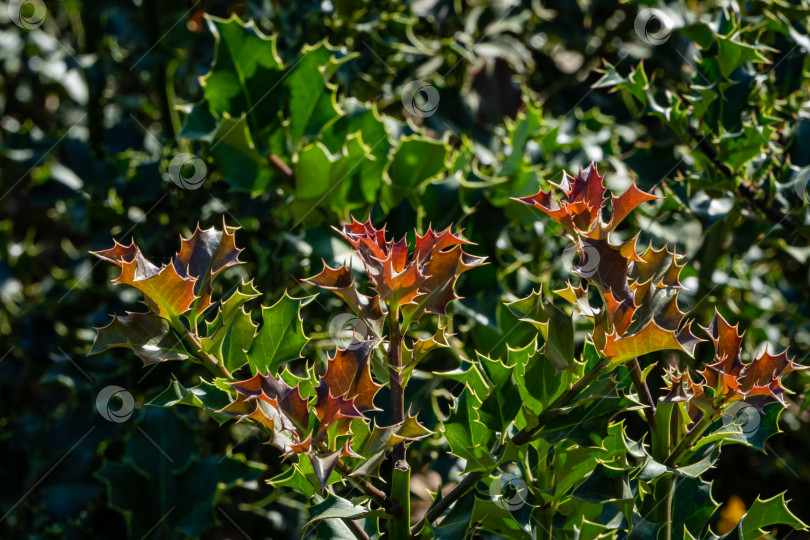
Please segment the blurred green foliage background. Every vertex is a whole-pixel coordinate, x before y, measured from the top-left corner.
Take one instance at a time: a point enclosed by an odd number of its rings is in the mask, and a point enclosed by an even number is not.
[[[634,177],[641,188],[668,195],[635,218],[643,244],[668,242],[688,257],[682,308],[703,325],[716,308],[746,331],[749,358],[767,343],[776,351],[788,346],[801,364],[810,350],[807,180],[810,163],[809,4],[802,0],[707,4],[681,1],[659,6],[650,20],[643,2],[417,0],[412,2],[333,0],[286,2],[70,0],[49,3],[42,21],[14,21],[15,4],[0,8],[0,456],[0,537],[78,537],[207,537],[298,538],[306,515],[301,505],[263,481],[280,472],[278,451],[255,440],[245,425],[219,426],[197,412],[144,406],[169,384],[172,374],[191,387],[197,367],[179,362],[146,369],[126,350],[86,357],[96,328],[108,324],[108,314],[138,309],[134,294],[108,285],[115,273],[87,254],[133,238],[154,263],[175,251],[196,225],[237,225],[246,268],[231,272],[229,284],[249,274],[270,305],[285,289],[298,296],[315,293],[300,280],[342,260],[347,249],[328,228],[351,215],[385,221],[393,234],[457,225],[494,264],[464,276],[454,310],[459,354],[437,352],[421,367],[428,372],[456,369],[469,347],[503,356],[521,337],[500,334],[512,319],[501,303],[540,286],[558,288],[567,276],[563,240],[530,212],[507,200],[560,180],[561,173],[597,161],[610,186],[622,191]],[[738,495],[746,504],[785,491],[798,518],[810,520],[810,464],[802,450],[810,444],[805,375],[788,379],[794,393],[782,419],[785,433],[771,440],[766,454],[739,445],[726,450],[712,477],[718,503]],[[336,298],[323,295],[304,310],[310,357],[321,359],[332,346],[327,323],[341,308]],[[408,389],[430,429],[449,405],[454,382],[425,378]],[[126,423],[107,422],[95,409],[96,394],[108,385],[119,385],[136,397],[136,411]],[[199,156],[205,181],[185,188],[171,179],[170,164],[181,152]],[[428,439],[415,452],[415,467],[449,473],[447,450]],[[711,357],[706,345],[699,347],[696,364]]]

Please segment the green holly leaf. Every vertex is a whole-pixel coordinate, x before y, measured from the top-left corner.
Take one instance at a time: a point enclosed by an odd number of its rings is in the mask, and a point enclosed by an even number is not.
[[[732,532],[721,537],[725,539],[738,538],[742,540],[754,540],[763,536],[766,532],[764,528],[779,524],[787,525],[795,530],[805,530],[808,526],[795,516],[787,507],[784,492],[769,499],[763,500],[757,498]]]
[[[776,52],[774,49],[760,44],[753,44],[738,40],[739,36],[735,33],[727,36],[717,35],[718,53],[717,60],[722,76],[728,79],[733,72],[739,67],[748,62],[763,63],[768,63],[769,59],[763,54],[767,52],[772,53]]]
[[[285,75],[283,63],[277,52],[276,37],[263,35],[252,21],[245,23],[235,16],[228,19],[222,19],[206,15],[209,28],[215,37],[216,47],[215,60],[209,72],[200,79],[212,112],[221,116],[226,113],[232,117],[247,116],[251,133],[266,135],[278,122],[277,112],[282,109],[284,100],[281,82]]]
[[[477,523],[480,528],[495,534],[500,538],[505,538],[517,540],[528,540],[533,538],[527,519],[518,519],[519,514],[510,510],[508,501],[502,498],[495,500],[476,497],[471,517],[472,523]],[[500,492],[496,494],[503,498],[504,494]],[[526,518],[530,514],[526,512]]]
[[[522,321],[533,325],[541,334],[545,341],[542,352],[554,365],[558,371],[574,366],[574,336],[573,323],[571,317],[544,300],[540,291],[532,291],[528,297],[506,304],[510,311]]]
[[[302,148],[297,154],[293,161],[293,169],[296,181],[296,199],[315,199],[322,196],[333,186],[331,172],[333,162],[337,160],[337,156],[333,156],[325,146],[318,141]]]
[[[467,461],[467,471],[472,472],[477,470],[488,471],[494,468],[495,462],[489,451],[495,436],[495,432],[481,422],[474,406],[477,399],[469,396],[471,389],[465,388],[460,397],[455,399],[450,416],[442,425],[441,430],[444,434],[453,454]]]
[[[521,408],[522,402],[515,398],[519,393],[519,387],[513,377],[514,366],[507,366],[499,360],[493,360],[479,354],[478,359],[491,383],[492,391],[484,399],[478,411],[482,423],[497,431],[503,432],[511,423]]]
[[[255,288],[252,280],[246,283],[243,281],[240,286],[235,289],[227,299],[222,301],[214,319],[206,322],[206,330],[209,337],[216,333],[222,326],[229,324],[242,306],[250,300],[259,296],[260,294]]]
[[[231,374],[249,362],[246,349],[250,347],[256,335],[257,326],[252,321],[250,314],[243,307],[238,309],[234,313],[229,314],[230,320],[218,330],[212,338],[206,338],[202,340],[203,349],[214,355]]]
[[[169,409],[146,408],[136,431],[126,440],[124,457],[121,462],[105,460],[96,475],[106,486],[111,508],[122,514],[129,535],[140,538],[155,534],[166,537],[199,537],[214,527],[214,503],[222,498],[225,492],[240,482],[254,481],[261,475],[263,467],[235,459],[212,456],[202,459],[195,457],[193,434],[184,423]]]
[[[311,298],[291,298],[286,291],[280,300],[275,304],[269,307],[262,306],[262,325],[247,354],[252,373],[269,373],[273,375],[277,374],[280,366],[284,363],[299,358],[303,348],[309,340],[304,333],[300,309]]]
[[[231,416],[217,412],[230,404],[231,400],[230,394],[215,385],[203,380],[196,387],[186,388],[175,378],[163,392],[151,400],[148,405],[160,407],[170,407],[180,404],[187,405],[203,409],[215,420],[220,424],[230,420]]]
[[[449,150],[445,142],[420,138],[416,136],[410,136],[402,139],[396,148],[385,172],[385,179],[389,186],[386,201],[393,208],[402,197],[413,192],[426,182],[440,174],[445,169],[445,162],[449,155]]]
[[[336,88],[327,82],[327,77],[331,76],[337,67],[351,58],[335,48],[330,47],[324,40],[313,46],[306,46],[300,51],[301,56],[283,84],[289,89],[290,127],[291,138],[296,141],[306,136],[315,136],[339,116],[340,112],[336,103]]]
[[[472,523],[472,515],[476,498],[472,491],[459,499],[437,525],[430,524],[430,529],[437,540],[456,540],[460,538],[464,538],[467,531]],[[441,496],[441,491],[438,496],[437,501]]]
[[[567,438],[583,445],[600,445],[609,424],[613,417],[622,412],[640,408],[641,404],[625,395],[618,392],[615,381],[608,377],[603,377],[588,388],[570,405],[564,410],[564,414],[559,414],[543,426],[539,432],[540,436],[548,442],[557,442]]]
[[[570,370],[559,371],[554,363],[543,354],[542,350],[537,350],[536,343],[532,342],[522,349],[515,350],[509,349],[510,358],[514,357],[516,362],[518,375],[516,379],[521,400],[532,413],[538,414],[549,405],[566,390],[572,379],[572,374]]]
[[[599,463],[584,483],[583,483],[574,491],[573,496],[588,502],[601,503],[632,500],[634,496],[631,487],[627,471],[612,468]]]
[[[297,464],[293,464],[283,473],[267,481],[271,485],[275,487],[286,487],[298,492],[309,498],[319,491],[320,487],[316,488],[300,468]]]
[[[278,174],[267,165],[267,160],[257,148],[257,143],[249,127],[247,118],[244,114],[233,116],[227,112],[223,112],[219,128],[214,137],[214,142],[208,151],[216,164],[218,173],[225,179],[234,190],[248,192],[255,196],[267,191],[274,183]],[[279,128],[278,133],[283,133]]]
[[[332,493],[328,493],[326,498],[321,502],[310,507],[309,512],[310,519],[305,526],[305,530],[314,523],[321,520],[330,519],[355,519],[368,516],[375,513],[363,506],[357,505]]]

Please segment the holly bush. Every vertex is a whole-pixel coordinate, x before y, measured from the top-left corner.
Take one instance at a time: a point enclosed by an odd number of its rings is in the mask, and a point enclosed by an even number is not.
[[[743,361],[742,335],[717,312],[702,330],[714,347],[714,359],[693,376],[690,368],[643,361],[653,353],[670,350],[692,357],[699,340],[678,304],[684,258],[665,247],[637,250],[637,234],[621,244],[610,241],[617,227],[639,205],[659,198],[632,185],[608,204],[603,180],[593,163],[574,177],[564,175],[558,200],[549,190],[515,200],[538,209],[560,225],[579,257],[571,272],[580,279],[552,292],[574,307],[562,308],[540,290],[506,305],[519,320],[501,329],[505,335],[516,330],[528,336],[527,344],[495,359],[480,350],[463,359],[464,370],[422,375],[426,382],[447,377],[463,388],[433,432],[419,422],[419,402],[405,392],[420,363],[436,348],[456,348],[449,311],[459,276],[486,263],[463,249],[471,243],[449,229],[393,239],[371,222],[351,221],[338,230],[362,264],[362,272],[328,266],[307,281],[340,297],[353,315],[347,343],[339,344],[324,363],[299,361],[307,340],[301,320],[302,307],[316,297],[294,298],[287,294],[255,315],[244,306],[260,294],[244,280],[227,298],[213,298],[213,281],[220,272],[239,263],[234,228],[196,230],[170,262],[158,268],[132,243],[94,253],[122,269],[116,282],[139,289],[150,311],[119,316],[99,331],[91,353],[118,347],[130,348],[145,364],[190,359],[208,368],[214,377],[190,389],[175,381],[151,403],[163,407],[182,404],[202,408],[215,418],[250,420],[290,464],[268,483],[295,491],[308,503],[309,526],[326,520],[331,534],[367,538],[385,533],[392,538],[466,536],[480,530],[511,538],[637,535],[644,537],[716,537],[708,524],[717,507],[701,475],[716,463],[725,444],[744,444],[763,450],[767,439],[778,432],[778,418],[785,406],[782,377],[801,368],[784,351],[775,355],[766,350]],[[448,447],[464,477],[451,491],[436,495],[424,516],[412,518],[409,446],[420,442],[438,448]],[[756,538],[775,523],[805,529],[780,496],[756,502],[724,538]],[[622,415],[642,414],[647,430],[637,440],[628,435]],[[654,367],[664,368],[665,393],[653,398],[646,379]],[[586,319],[592,331],[580,343],[575,337],[574,318]],[[385,384],[389,388],[390,404],[375,398]],[[386,409],[390,425],[374,413]]]
[[[728,4],[625,2],[276,2],[76,1],[3,3],[0,64],[0,456],[7,466],[0,488],[0,536],[117,537],[472,537],[623,538],[802,537],[810,506],[802,491],[809,480],[807,413],[808,287],[807,5],[799,1]]]

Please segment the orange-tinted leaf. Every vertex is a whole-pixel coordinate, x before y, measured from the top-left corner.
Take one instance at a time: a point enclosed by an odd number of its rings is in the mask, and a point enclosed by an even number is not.
[[[652,352],[664,350],[680,350],[693,357],[695,347],[700,340],[692,334],[688,323],[679,331],[665,329],[658,325],[654,320],[652,320],[639,331],[630,335],[619,337],[614,333],[608,335],[604,349],[602,353],[614,363],[620,363]]]
[[[718,362],[722,362],[722,370],[727,373],[734,375],[739,375],[743,367],[740,353],[743,336],[738,330],[738,324],[732,327],[716,309],[715,314],[711,322],[708,327],[703,328],[713,343],[715,348],[715,356]]]
[[[121,274],[113,283],[130,285],[138,289],[144,294],[146,303],[152,311],[163,317],[171,318],[186,312],[195,298],[194,290],[195,278],[191,277],[181,277],[172,263],[159,268],[146,259],[133,242],[130,246],[122,246],[116,242],[113,248],[93,253],[98,257],[118,265],[122,269]]]
[[[610,225],[611,229],[615,229],[617,225],[638,206],[643,203],[662,198],[643,191],[638,188],[634,181],[629,188],[624,193],[618,197],[611,195],[612,203],[612,213]]]
[[[386,240],[384,228],[377,231],[369,221],[361,223],[353,219],[352,223],[347,223],[339,233],[352,244],[363,263],[367,274],[380,299],[391,308],[406,306],[405,313],[413,321],[426,312],[446,314],[446,305],[457,297],[453,290],[456,278],[465,271],[484,262],[484,258],[475,257],[462,252],[460,245],[470,243],[448,229],[436,234],[430,227],[423,237],[417,234],[414,252],[408,253],[407,244],[404,238],[397,242]],[[337,290],[349,287],[351,283],[344,270],[338,275],[336,270],[328,270],[312,279]]]
[[[376,409],[373,401],[375,396],[382,386],[374,382],[371,376],[370,363],[370,354],[375,342],[353,340],[346,350],[338,348],[333,357],[328,359],[327,371],[321,379],[321,383],[327,386],[330,394],[334,396],[343,396],[349,399],[353,399],[353,404],[361,413]]]
[[[797,365],[787,355],[787,350],[775,356],[770,354],[766,349],[760,356],[745,366],[740,377],[741,385],[741,392],[746,393],[757,386],[768,386],[775,380],[780,379],[789,372],[801,369],[806,369],[806,367]]]
[[[355,281],[349,268],[344,265],[334,270],[323,261],[324,268],[321,273],[306,280],[321,288],[334,291],[368,326],[376,337],[382,337],[383,328],[385,316],[378,296],[371,297],[361,294],[356,290]]]
[[[259,373],[250,379],[229,383],[239,392],[249,398],[259,399],[273,406],[282,416],[286,428],[296,432],[300,439],[308,430],[309,417],[308,400],[302,397],[298,388],[293,388],[280,379],[275,379],[271,374],[263,375]]]
[[[660,198],[637,188],[634,182],[621,196],[611,195],[612,213],[610,220],[606,223],[602,220],[602,210],[606,202],[603,176],[599,175],[594,162],[573,178],[565,172],[562,183],[557,187],[566,198],[558,202],[549,191],[540,190],[535,196],[514,199],[538,208],[563,226],[566,231],[573,236],[586,236],[595,239],[605,238],[612,231],[640,204]]]
[[[319,433],[317,438],[320,439],[325,434],[326,430],[333,422],[346,418],[362,418],[362,414],[357,409],[352,398],[347,399],[344,395],[336,396],[332,395],[327,384],[322,380],[317,389],[317,402],[314,409],[320,422]],[[349,427],[348,423],[342,431],[338,434],[343,434],[348,432]]]

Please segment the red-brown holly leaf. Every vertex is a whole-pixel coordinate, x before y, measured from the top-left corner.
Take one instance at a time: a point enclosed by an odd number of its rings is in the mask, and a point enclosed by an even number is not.
[[[636,237],[620,245],[612,245],[605,239],[592,239],[585,237],[581,237],[582,244],[577,246],[577,250],[580,256],[580,261],[573,271],[582,277],[589,280],[604,293],[611,292],[615,300],[625,305],[628,309],[632,309],[633,304],[632,295],[628,281],[628,275],[631,263],[641,260],[636,251]]]
[[[446,315],[446,308],[450,302],[461,297],[455,294],[454,288],[459,275],[477,266],[485,264],[485,257],[477,257],[463,252],[460,246],[456,245],[448,250],[434,250],[427,261],[422,264],[422,272],[426,277],[420,287],[418,293],[411,302],[403,307],[403,313],[412,321],[418,320],[424,312],[442,315]]]
[[[336,269],[332,269],[324,262],[322,272],[306,280],[321,288],[335,292],[367,325],[375,337],[382,338],[385,315],[381,305],[379,296],[370,297],[357,292],[355,281],[351,274],[351,270],[344,265]]]
[[[235,232],[238,228],[223,225],[223,230],[219,230],[213,227],[203,230],[199,229],[199,223],[194,233],[187,239],[181,238],[182,243],[180,252],[175,256],[174,265],[180,276],[196,278],[195,291],[198,295],[202,286],[210,286],[212,279],[224,269],[242,263],[237,259],[242,250],[236,247],[235,240]]]
[[[612,213],[610,223],[610,229],[613,230],[638,206],[643,203],[663,198],[638,189],[634,181],[629,188],[620,196],[611,195],[612,205]]]
[[[167,321],[157,315],[149,313],[129,313],[124,317],[113,316],[113,320],[108,326],[96,329],[97,335],[89,354],[97,354],[114,347],[123,347],[130,348],[143,362],[145,366],[163,361],[187,359],[189,355],[183,346],[180,339],[175,335]]]
[[[566,198],[558,202],[549,191],[540,190],[535,196],[514,199],[518,201],[538,208],[563,226],[572,237],[587,236],[593,239],[606,238],[626,217],[633,210],[642,203],[661,198],[638,189],[634,182],[621,196],[611,195],[612,214],[609,222],[603,222],[602,211],[606,201],[603,180],[604,176],[599,176],[595,163],[591,163],[574,178],[564,172],[563,181],[557,187]]]
[[[353,401],[354,406],[362,413],[378,409],[374,406],[374,397],[383,386],[375,383],[371,376],[370,363],[370,357],[374,342],[353,340],[347,349],[338,348],[333,356],[329,358],[326,372],[321,379],[321,384],[327,387],[332,396],[342,396]]]
[[[793,359],[788,358],[787,350],[775,356],[770,354],[767,349],[762,354],[744,367],[740,381],[741,383],[740,388],[743,393],[747,393],[756,386],[765,387],[769,385],[774,381],[778,381],[785,375],[790,372],[802,369],[806,369],[806,366],[801,366],[794,363]]]
[[[397,242],[386,240],[384,228],[377,231],[369,221],[361,223],[353,219],[352,223],[345,224],[340,234],[349,241],[362,261],[366,272],[381,301],[386,302],[390,311],[402,306],[405,319],[404,328],[411,321],[416,320],[426,312],[445,315],[447,303],[457,298],[453,289],[458,276],[466,270],[484,263],[484,258],[475,257],[463,252],[460,245],[470,243],[447,230],[435,234],[430,228],[424,236],[417,235],[416,247],[410,254],[404,238]],[[338,277],[331,268],[331,275],[316,275],[317,281],[338,289],[349,287],[351,283],[345,270]]]
[[[212,285],[213,280],[223,269],[242,263],[238,259],[238,255],[243,250],[236,248],[234,232],[239,229],[235,227],[229,227],[223,223],[223,229],[219,230],[213,227],[202,231],[198,224],[194,233],[187,239],[181,238],[181,249],[174,259],[174,266],[180,276],[195,278],[194,294],[201,299],[195,305],[195,313],[202,313],[211,305]]]
[[[732,327],[716,309],[715,314],[709,326],[702,328],[713,342],[715,349],[715,355],[716,363],[721,364],[717,367],[726,373],[733,375],[739,375],[743,367],[741,359],[741,348],[743,336],[738,330],[738,324]]]
[[[317,436],[315,438],[319,443],[325,435],[327,430],[333,423],[346,419],[364,417],[356,407],[352,398],[347,398],[343,395],[335,396],[332,395],[328,386],[322,379],[317,389],[317,401],[314,409],[320,423]],[[335,435],[343,435],[349,432],[350,428],[350,422],[340,422]]]
[[[159,268],[147,260],[133,242],[128,246],[122,246],[116,242],[113,248],[93,253],[99,258],[111,262],[121,267],[121,274],[113,283],[130,285],[140,290],[145,295],[145,302],[152,311],[165,318],[173,318],[187,311],[195,299],[194,288],[195,278],[181,276],[172,263]]]
[[[257,399],[248,397],[243,394],[237,394],[236,399],[218,412],[237,418],[239,422],[248,419],[252,420],[266,427],[270,433],[271,438],[268,442],[283,451],[285,455],[291,453],[299,444],[300,434],[289,428],[290,423],[278,409],[270,403]]]
[[[271,374],[264,375],[260,373],[249,379],[230,383],[228,383],[240,393],[249,398],[259,399],[273,406],[280,414],[285,428],[290,430],[297,434],[300,441],[304,434],[309,432],[309,415],[308,400],[302,397],[298,388],[291,387],[282,380],[274,378]]]

